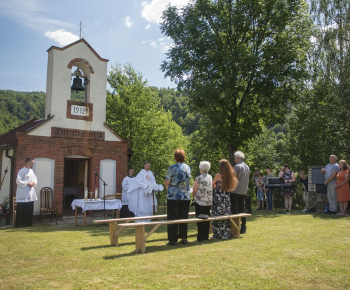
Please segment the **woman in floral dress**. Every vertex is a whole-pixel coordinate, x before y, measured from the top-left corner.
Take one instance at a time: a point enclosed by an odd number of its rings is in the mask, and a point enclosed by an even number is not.
[[[282,188],[281,192],[284,197],[286,213],[289,214],[291,213],[292,203],[293,205],[294,190],[294,186],[292,185],[289,187],[282,187]],[[285,183],[293,183],[296,181],[294,172],[292,171],[288,165],[289,164],[284,164],[278,176],[283,178]]]
[[[223,159],[220,162],[220,168],[213,181],[213,185],[214,189],[213,195],[212,216],[231,215],[231,209],[230,192],[234,190],[237,186],[238,182],[236,175],[230,163],[227,160]],[[223,220],[219,221],[213,221],[212,228],[213,226],[213,238],[223,239],[227,239],[231,238],[231,225],[229,220]]]

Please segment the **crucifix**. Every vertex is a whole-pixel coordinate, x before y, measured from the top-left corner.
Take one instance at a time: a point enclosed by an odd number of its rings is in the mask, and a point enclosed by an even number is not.
[[[82,36],[82,30],[84,27],[82,25],[82,21],[80,21],[79,30],[78,29],[79,35],[79,39],[83,38],[82,37],[81,34]]]

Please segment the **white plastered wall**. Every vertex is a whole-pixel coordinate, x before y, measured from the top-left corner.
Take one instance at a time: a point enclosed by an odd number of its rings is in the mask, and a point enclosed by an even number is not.
[[[105,191],[105,195],[110,195],[116,193],[116,161],[114,160],[109,159],[105,159],[100,161],[100,176],[105,182],[108,186],[106,186]],[[99,192],[99,196],[102,197],[104,196],[103,182],[101,181],[100,180]]]
[[[40,190],[44,187],[49,187],[53,189],[54,195],[55,193],[54,184],[54,180],[55,162],[53,159],[43,158],[35,158],[35,162],[34,165],[33,170],[38,180],[38,184],[35,188],[37,195],[38,199],[39,200],[34,202],[34,215],[39,215],[40,213]]]
[[[10,193],[10,188],[11,166],[10,159],[6,157],[6,152],[4,149],[2,152],[1,150],[2,156],[2,164],[1,168],[2,168],[0,175],[1,181],[3,180],[3,183],[0,192],[0,203],[2,203],[5,197],[9,197]],[[12,156],[14,151],[10,150],[9,153],[10,156]],[[5,176],[5,171],[6,167],[8,171],[6,175]]]

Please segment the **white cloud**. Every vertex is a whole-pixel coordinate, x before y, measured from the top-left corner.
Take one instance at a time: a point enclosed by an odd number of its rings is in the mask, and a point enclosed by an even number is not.
[[[64,29],[58,29],[60,30],[52,31],[47,31],[43,34],[47,37],[57,42],[62,46],[67,45],[78,40],[79,38],[78,36],[73,34],[74,33],[69,32]]]
[[[133,22],[132,22],[130,17],[128,16],[127,15],[124,19],[124,23],[127,28],[130,28],[132,26]]]
[[[142,2],[143,9],[142,9],[141,13],[142,17],[148,21],[148,22],[155,23],[159,24],[162,21],[161,18],[163,12],[170,3],[172,6],[176,6],[179,9],[187,5],[190,1],[188,0],[171,0],[173,1],[167,0],[151,0],[150,4],[146,1]]]
[[[149,25],[148,23],[145,28],[147,30],[151,27],[150,23]]]
[[[145,40],[141,43],[143,44],[147,44],[147,43],[151,45],[152,47],[156,47],[157,46],[157,42],[153,40]]]
[[[99,27],[101,23],[99,22],[101,21],[95,21],[94,24],[97,28]]]
[[[166,38],[161,38],[157,40],[146,40],[142,41],[142,44],[148,44],[152,46],[152,47],[156,47],[161,49],[164,52],[168,51],[172,46],[173,48],[173,43],[168,40],[168,43]]]
[[[43,8],[42,1],[30,0],[19,0],[15,1],[0,1],[0,15],[2,15],[16,21],[22,25],[29,28],[37,31],[42,32],[48,29],[52,30],[56,29],[60,27],[69,28],[77,27],[78,25],[73,25],[70,23],[50,18],[44,16],[45,12]]]

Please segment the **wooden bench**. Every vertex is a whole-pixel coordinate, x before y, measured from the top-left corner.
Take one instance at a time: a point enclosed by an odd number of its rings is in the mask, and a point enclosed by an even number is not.
[[[176,220],[169,220],[148,222],[132,223],[128,223],[120,224],[119,226],[121,229],[126,228],[135,228],[135,247],[136,253],[145,253],[145,243],[148,238],[162,225],[176,224],[185,223],[192,223],[212,221],[226,220],[230,220],[231,224],[231,238],[240,238],[240,233],[241,217],[248,217],[252,215],[243,213],[241,214],[236,214],[221,216],[213,216],[206,219],[200,219],[196,218]],[[145,226],[154,226],[149,233],[145,236]]]
[[[149,220],[147,219],[156,220],[163,220],[167,218],[167,214],[162,214],[164,215],[159,215],[147,216],[139,217],[121,218],[102,220],[94,220],[93,223],[96,224],[103,224],[108,223],[109,225],[110,237],[110,244],[117,247],[119,242],[118,241],[118,237],[124,228],[119,226],[119,230],[118,228],[118,224],[120,226],[120,223],[128,223],[132,221]],[[189,212],[188,216],[195,216],[195,212]]]

